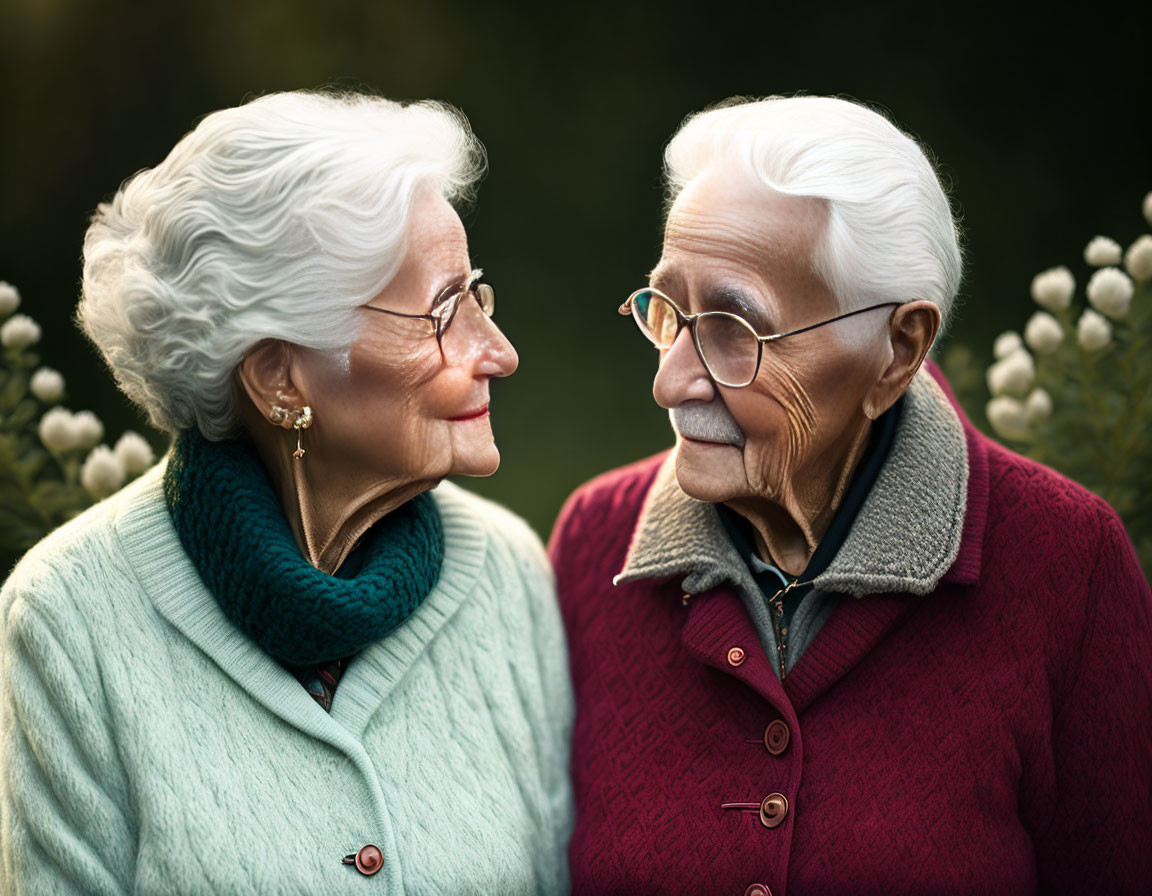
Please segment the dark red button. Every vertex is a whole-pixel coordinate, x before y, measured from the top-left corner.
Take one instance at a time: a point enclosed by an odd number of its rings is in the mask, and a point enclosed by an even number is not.
[[[752,883],[746,890],[744,896],[773,896],[770,890],[766,885],[759,883]]]
[[[764,736],[764,744],[769,753],[775,756],[781,755],[787,750],[790,740],[790,729],[784,721],[778,719],[773,721],[767,726]]]
[[[370,876],[378,872],[383,867],[383,856],[381,851],[377,846],[369,844],[362,847],[356,854],[345,856],[342,861],[346,865],[354,865],[360,873]]]

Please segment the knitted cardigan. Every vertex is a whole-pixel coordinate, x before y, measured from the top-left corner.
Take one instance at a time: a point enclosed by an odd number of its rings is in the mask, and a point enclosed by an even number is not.
[[[924,372],[916,379],[884,470],[819,587],[845,595],[782,683],[738,592],[706,557],[687,578],[674,561],[704,551],[704,522],[717,511],[669,486],[665,454],[607,474],[579,490],[564,508],[549,544],[566,624],[577,707],[572,759],[578,821],[569,852],[574,894],[909,894],[1148,893],[1152,875],[1152,599],[1129,540],[1112,508],[1074,483],[990,441],[969,425]],[[963,476],[944,475],[953,434],[965,445]],[[960,491],[925,489],[937,477]]]
[[[0,892],[23,894],[327,894],[560,893],[568,890],[565,850],[572,822],[570,788],[566,776],[571,707],[563,634],[549,570],[538,538],[514,515],[447,482],[433,492],[444,527],[445,553],[441,575],[431,594],[403,625],[356,656],[342,680],[329,716],[290,674],[229,622],[182,550],[163,499],[158,468],[49,536],[20,562],[0,593]],[[383,869],[369,877],[341,860],[370,843],[383,852]]]

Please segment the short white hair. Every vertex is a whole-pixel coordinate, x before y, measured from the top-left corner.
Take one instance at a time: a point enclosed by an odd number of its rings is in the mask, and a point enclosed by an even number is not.
[[[378,294],[395,275],[405,256],[411,206],[418,191],[429,186],[451,201],[469,197],[485,166],[485,153],[460,111],[432,101],[404,105],[378,97],[354,93],[292,92],[272,94],[208,115],[178,143],[163,162],[128,179],[110,202],[99,206],[84,240],[83,286],[77,321],[105,358],[123,392],[146,412],[153,425],[170,432],[196,427],[211,440],[236,434],[238,421],[233,374],[246,352],[262,339],[278,339],[320,350],[337,350],[352,344],[362,323],[354,310]]]
[[[825,200],[827,224],[810,260],[815,270],[833,292],[841,309],[847,311],[886,301],[927,300],[936,304],[945,323],[960,285],[962,266],[958,230],[937,173],[920,145],[877,112],[854,102],[828,97],[772,97],[756,101],[735,100],[689,117],[665,148],[665,166],[670,205],[685,186],[712,168],[745,173],[774,193]]]

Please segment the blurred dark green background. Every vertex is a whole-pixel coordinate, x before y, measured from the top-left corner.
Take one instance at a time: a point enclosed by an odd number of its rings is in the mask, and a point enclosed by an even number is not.
[[[144,429],[70,321],[78,290],[80,244],[90,211],[134,171],[157,163],[200,115],[264,92],[329,84],[365,85],[393,99],[440,98],[463,108],[489,151],[492,170],[467,218],[474,258],[498,285],[501,323],[520,351],[521,370],[496,388],[493,420],[505,461],[497,476],[473,485],[523,513],[545,536],[562,500],[575,485],[601,470],[658,450],[669,442],[666,419],[649,397],[655,357],[615,309],[659,256],[662,146],[686,114],[728,96],[799,92],[839,94],[878,104],[930,146],[940,161],[966,232],[967,264],[962,300],[949,338],[989,359],[991,339],[1004,328],[1021,328],[1032,310],[1027,288],[1034,272],[1066,262],[1084,283],[1081,249],[1098,232],[1127,243],[1147,228],[1138,211],[1152,180],[1152,15],[1149,4],[1075,6],[1075,14],[913,4],[635,3],[561,5],[375,0],[204,0],[194,3],[69,0],[4,0],[0,12],[0,277],[22,290],[24,308],[44,326],[42,356],[67,376],[69,408],[97,410],[113,439],[126,427]]]

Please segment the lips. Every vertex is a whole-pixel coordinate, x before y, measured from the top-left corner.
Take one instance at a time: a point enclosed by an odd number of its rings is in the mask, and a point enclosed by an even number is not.
[[[448,419],[455,422],[460,421],[466,421],[479,419],[487,415],[489,411],[489,407],[487,403],[482,406],[474,410],[462,415],[450,418]]]

